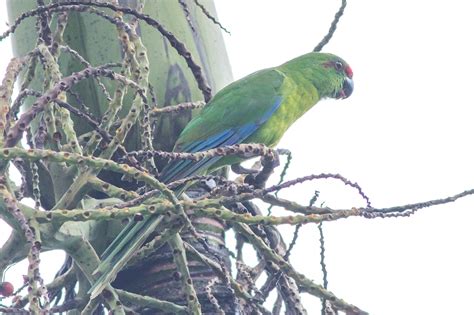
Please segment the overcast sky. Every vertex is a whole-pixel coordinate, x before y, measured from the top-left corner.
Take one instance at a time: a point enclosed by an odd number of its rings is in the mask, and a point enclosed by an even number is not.
[[[295,154],[288,178],[323,172],[339,173],[360,184],[375,207],[393,206],[444,197],[474,187],[473,116],[473,57],[474,3],[460,0],[444,1],[385,1],[350,1],[334,37],[323,51],[337,53],[350,64],[354,72],[355,92],[346,100],[321,102],[292,127],[278,146],[289,149]],[[329,274],[329,289],[340,297],[374,314],[471,314],[472,284],[474,280],[474,259],[472,254],[474,198],[470,197],[453,204],[422,210],[410,218],[369,220],[353,218],[326,224],[326,256]],[[340,2],[332,0],[319,1],[309,0],[216,0],[220,20],[231,32],[232,36],[224,35],[235,79],[262,68],[276,65],[311,50],[325,34]],[[363,206],[363,201],[354,191],[335,181],[310,183],[280,195],[306,204],[316,188],[321,191],[320,201],[333,208]],[[297,268],[320,283],[318,234],[314,224],[302,228],[302,238],[294,250],[292,261]],[[304,297],[309,313],[319,314],[319,308],[313,299]],[[1,41],[0,46],[2,73],[9,48]],[[5,28],[3,11],[0,10],[0,32]],[[4,225],[0,225],[0,242],[5,239]],[[283,232],[291,232],[293,227],[282,227]],[[25,265],[18,265],[14,270],[25,270]]]
[[[469,1],[350,1],[334,37],[324,50],[338,54],[351,64],[354,73],[355,91],[348,100],[321,102],[288,131],[279,147],[290,148],[295,156],[289,179],[310,173],[337,172],[359,183],[377,207],[393,206],[447,196],[474,187],[474,178],[472,137],[474,133],[472,92],[474,66],[472,59],[474,52],[472,39],[474,4]],[[472,253],[474,198],[468,198],[455,204],[423,210],[409,218],[386,220],[351,219],[325,224],[330,289],[336,294],[374,314],[467,314],[471,312],[470,302],[474,277]],[[225,36],[236,79],[260,68],[278,64],[312,49],[324,35],[338,6],[339,1],[236,1],[218,0],[219,19],[232,31],[232,36]],[[337,182],[311,184],[282,195],[306,203],[315,188],[322,191],[320,200],[335,208],[358,206],[364,204],[354,191]],[[314,225],[305,229],[305,240],[298,244],[292,262],[319,280],[317,231]],[[320,310],[315,307],[309,312],[316,315]]]

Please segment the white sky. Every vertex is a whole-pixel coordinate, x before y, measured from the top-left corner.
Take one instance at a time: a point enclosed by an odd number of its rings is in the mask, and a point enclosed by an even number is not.
[[[372,200],[373,206],[380,207],[399,205],[443,197],[474,187],[472,136],[474,135],[472,89],[474,68],[472,39],[474,3],[466,0],[438,1],[393,1],[350,1],[334,37],[323,51],[336,53],[348,61],[354,70],[355,91],[348,100],[322,102],[291,128],[279,145],[293,151],[294,158],[288,179],[312,173],[330,172],[339,173],[360,184]],[[474,197],[453,204],[422,210],[410,218],[369,220],[353,218],[326,224],[326,256],[329,274],[329,289],[342,298],[374,314],[472,314],[471,296],[474,279],[474,259],[472,254]],[[262,68],[276,65],[311,50],[326,32],[340,1],[280,0],[216,0],[220,21],[232,32],[231,36],[224,35],[236,79]],[[334,208],[361,206],[363,202],[354,191],[335,181],[310,183],[280,195],[303,203],[307,202],[316,188],[322,192],[319,200]],[[319,248],[316,226],[310,224],[301,231],[302,238],[293,252],[292,261],[297,268],[320,283]],[[309,314],[320,314],[319,306],[314,299],[305,299]],[[8,50],[6,41],[0,43],[2,76]],[[0,10],[0,31],[4,31],[4,12]],[[6,238],[4,226],[0,224],[0,243]],[[16,283],[15,272],[10,272],[7,279]],[[21,272],[26,269],[23,265],[15,268]],[[283,227],[283,231],[293,231],[288,227]]]

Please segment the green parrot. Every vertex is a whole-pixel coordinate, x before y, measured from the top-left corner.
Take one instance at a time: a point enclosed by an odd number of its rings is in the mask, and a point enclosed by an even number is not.
[[[191,120],[179,136],[174,148],[175,152],[197,152],[219,147],[244,143],[262,143],[273,148],[279,141],[290,126],[321,99],[326,98],[344,99],[350,96],[353,90],[352,70],[346,62],[337,56],[326,53],[311,52],[289,61],[279,66],[258,71],[230,84],[216,94],[198,116]],[[157,224],[159,215],[152,215],[139,222],[132,222],[123,229],[102,255],[102,262],[95,272],[100,276],[89,291],[93,298],[100,293],[153,231]],[[163,170],[159,178],[162,182],[167,183],[193,175],[206,173],[224,165],[228,165],[239,162],[239,158],[225,157],[214,157],[198,161],[184,160],[170,162]]]

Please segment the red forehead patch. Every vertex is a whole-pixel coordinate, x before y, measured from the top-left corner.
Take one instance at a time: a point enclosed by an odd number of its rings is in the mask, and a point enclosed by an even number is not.
[[[353,72],[350,66],[348,64],[345,69],[345,71],[346,75],[350,78],[352,78],[353,74]]]

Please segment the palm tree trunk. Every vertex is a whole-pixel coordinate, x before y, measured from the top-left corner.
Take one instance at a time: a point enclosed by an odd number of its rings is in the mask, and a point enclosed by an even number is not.
[[[213,0],[199,0],[208,12],[204,12],[194,0],[155,0],[146,2],[143,11],[159,22],[183,43],[201,68],[208,83],[214,93],[232,81],[232,76],[220,28],[206,14],[216,15]],[[183,58],[157,30],[140,21],[136,31],[145,47],[150,69],[148,81],[159,107],[181,103],[202,100],[203,96],[192,72]],[[116,26],[93,13],[68,11],[67,24],[63,36],[64,43],[76,51],[93,66],[109,63],[121,63],[124,57]],[[141,263],[120,273],[112,286],[184,305],[186,301],[169,248],[166,244]],[[224,225],[217,220],[202,219],[194,221],[195,226],[210,248],[204,249],[202,244],[189,235],[183,234],[182,238],[200,251],[229,268],[228,252],[225,247]],[[196,112],[189,110],[160,117],[154,126],[153,147],[158,150],[171,150],[176,139],[182,129]],[[85,105],[93,117],[100,121],[108,106],[109,102],[97,83],[92,80],[79,83],[73,90],[81,101],[72,98],[67,101],[76,106]],[[53,207],[72,182],[74,178],[65,176],[60,168],[51,168],[43,175],[40,167],[39,187],[42,192],[41,201],[43,207],[49,209]],[[211,270],[198,260],[188,254],[189,268],[204,313],[216,313],[215,305],[210,302],[206,288],[215,275]],[[16,56],[24,55],[33,49],[37,43],[36,18],[30,18],[21,24],[13,36],[13,49]],[[234,297],[225,285],[213,285],[212,294],[226,313],[235,313]],[[23,12],[36,8],[40,0],[6,0],[11,24]],[[62,75],[66,76],[85,67],[73,56],[64,53],[58,61]],[[137,124],[126,137],[126,148],[130,150],[140,149],[142,130]],[[135,185],[124,184],[123,180],[112,173],[103,172],[99,175],[104,181],[129,189],[137,189]],[[72,116],[77,135],[83,135],[92,129],[78,117]],[[146,1],[134,0],[107,1],[140,10],[139,4]],[[30,85],[30,89],[42,90],[44,82],[36,77]],[[56,32],[58,14],[54,13],[50,23],[52,34]],[[103,84],[110,94],[114,91],[113,83],[103,80]],[[131,104],[133,95],[129,93],[122,102],[126,106]],[[105,196],[90,191],[89,195],[98,198]],[[32,133],[36,134],[39,123],[32,126]],[[130,16],[124,15],[124,22],[130,22]],[[96,8],[109,13],[108,9]],[[125,108],[120,113],[125,113],[129,110]],[[146,309],[139,312],[146,313]],[[39,64],[36,70],[40,71]]]

